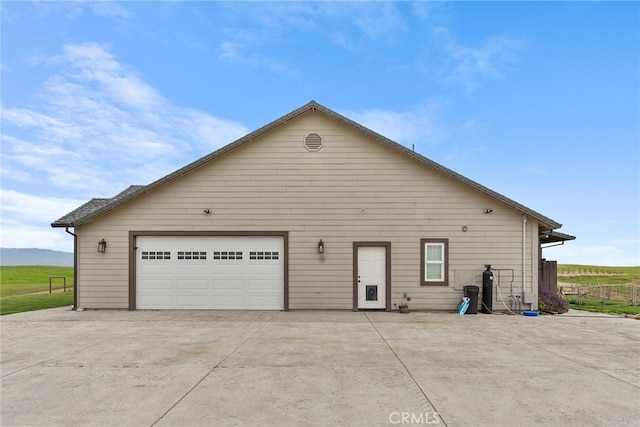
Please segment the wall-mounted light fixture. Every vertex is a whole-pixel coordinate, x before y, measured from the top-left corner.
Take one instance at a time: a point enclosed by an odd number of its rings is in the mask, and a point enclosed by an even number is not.
[[[486,214],[492,213],[494,211],[490,208],[487,208],[482,211]]]
[[[103,253],[106,251],[107,243],[105,240],[106,239],[101,239],[98,243],[98,252]]]
[[[318,243],[318,253],[320,253],[320,254],[324,253],[324,244],[321,238],[320,241]]]
[[[203,212],[206,214],[211,214],[212,211],[210,210],[212,209],[206,208],[202,210],[204,211]]]

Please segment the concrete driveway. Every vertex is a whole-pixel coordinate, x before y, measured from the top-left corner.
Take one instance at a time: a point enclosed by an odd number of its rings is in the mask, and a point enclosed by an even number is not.
[[[1,317],[1,425],[234,426],[442,425],[447,426],[637,426],[640,418],[640,320],[573,312],[559,316],[460,315],[447,313],[415,313],[298,311],[284,312],[160,311],[71,311],[61,308]]]

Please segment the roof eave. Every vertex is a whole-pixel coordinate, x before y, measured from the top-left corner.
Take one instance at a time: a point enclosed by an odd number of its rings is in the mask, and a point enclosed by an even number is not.
[[[76,226],[72,223],[59,223],[55,222],[50,224],[52,228],[72,228]]]
[[[93,199],[80,207],[51,224],[52,227],[74,227],[89,222],[98,216],[99,216],[116,208],[127,201],[144,193],[147,186],[131,185],[120,193],[109,199]],[[69,222],[59,221],[68,217],[73,217],[73,213],[81,209],[85,206],[94,201],[104,201],[103,205],[83,215],[79,215]]]
[[[544,232],[539,236],[540,244],[549,244],[568,241],[575,240],[576,236],[571,235],[551,230]]]

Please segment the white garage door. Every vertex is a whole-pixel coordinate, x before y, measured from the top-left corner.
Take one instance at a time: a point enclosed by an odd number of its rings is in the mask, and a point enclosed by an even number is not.
[[[231,237],[138,236],[136,255],[136,304],[138,309],[275,309],[280,310],[284,308],[284,243],[282,237],[229,236]]]

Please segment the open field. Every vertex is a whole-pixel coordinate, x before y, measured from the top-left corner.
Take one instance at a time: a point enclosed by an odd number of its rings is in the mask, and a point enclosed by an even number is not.
[[[566,297],[572,308],[596,312],[601,312],[630,315],[640,315],[640,266],[632,267],[614,267],[583,265],[558,264],[558,285]]]
[[[600,266],[590,265],[568,264],[558,264],[558,275],[572,274],[585,275],[596,274],[594,275],[603,274],[608,275],[612,274],[619,275],[634,275],[640,279],[640,266],[624,266],[620,267],[614,266]]]
[[[1,266],[0,271],[0,315],[64,306],[73,304],[73,290],[74,280],[72,267],[38,266]],[[49,294],[49,277],[66,277],[67,292],[60,292],[63,288],[63,279],[54,279],[52,283],[53,293]]]
[[[630,267],[621,267],[599,266],[585,265],[563,264],[558,264],[557,268],[558,280],[560,282],[571,283],[583,285],[610,284],[623,284],[635,282],[640,283],[640,266]]]
[[[0,266],[0,297],[49,291],[49,278],[55,276],[61,276],[66,277],[67,283],[67,288],[73,287],[74,282],[73,271],[73,267],[41,266]],[[63,289],[63,284],[62,279],[55,279],[52,283],[52,289]]]

